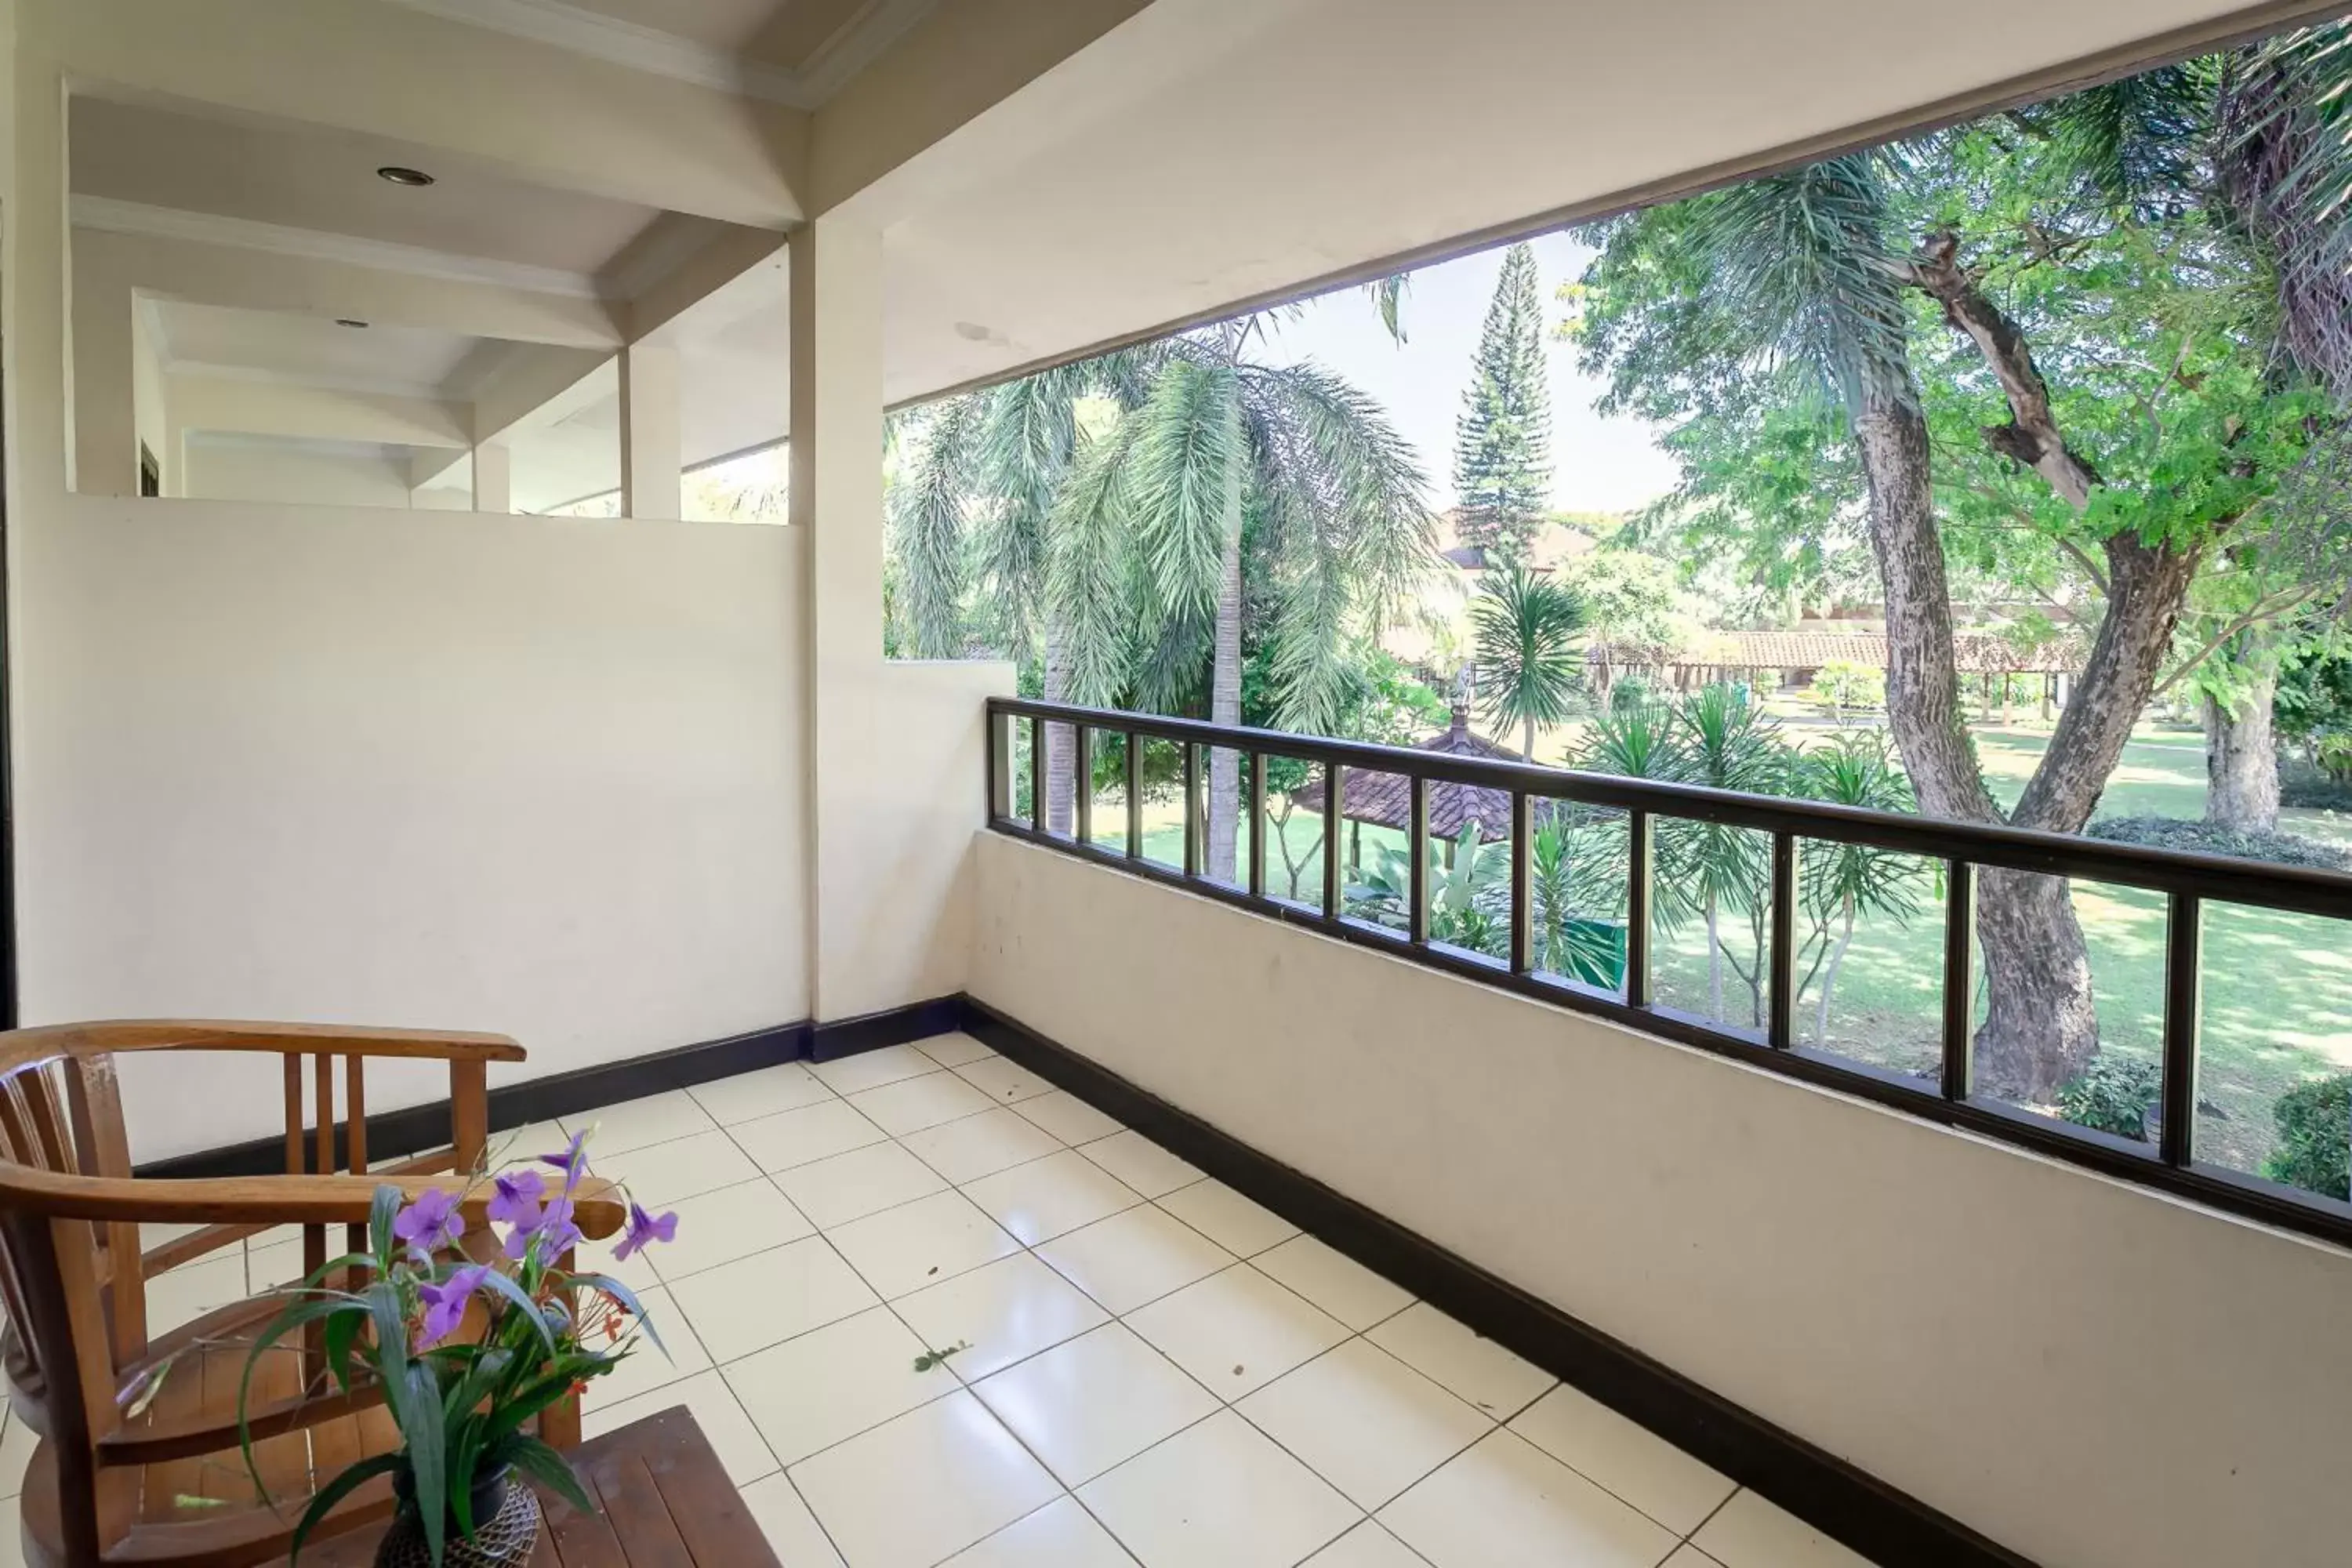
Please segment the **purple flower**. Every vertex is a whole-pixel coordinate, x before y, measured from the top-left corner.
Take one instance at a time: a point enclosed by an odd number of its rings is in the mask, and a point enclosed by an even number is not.
[[[616,1261],[625,1260],[651,1242],[669,1243],[675,1239],[678,1218],[673,1211],[657,1217],[651,1216],[642,1206],[632,1202],[625,1237],[615,1248],[614,1256]]]
[[[489,1271],[487,1267],[476,1265],[457,1268],[442,1284],[425,1283],[419,1285],[419,1295],[426,1309],[417,1330],[414,1350],[420,1354],[454,1333],[462,1319],[467,1304]]]
[[[488,1219],[495,1223],[516,1225],[529,1230],[536,1226],[546,1184],[537,1172],[525,1169],[500,1173],[493,1179],[494,1194],[487,1207]]]
[[[550,1262],[583,1238],[573,1221],[574,1206],[571,1198],[560,1195],[551,1199],[531,1219],[518,1224],[507,1237],[503,1248],[508,1258],[519,1260],[525,1256],[534,1239],[544,1238],[540,1256]]]
[[[395,1217],[393,1227],[394,1236],[423,1255],[455,1245],[466,1229],[457,1210],[459,1202],[457,1194],[439,1187],[425,1190]]]
[[[565,1173],[564,1190],[567,1194],[574,1189],[586,1170],[584,1144],[589,1131],[584,1129],[572,1137],[565,1150],[561,1154],[544,1154],[538,1156],[538,1163],[562,1170]]]
[[[542,1241],[541,1258],[551,1263],[583,1241],[583,1234],[573,1222],[574,1206],[570,1197],[559,1197],[547,1205],[538,1233]]]

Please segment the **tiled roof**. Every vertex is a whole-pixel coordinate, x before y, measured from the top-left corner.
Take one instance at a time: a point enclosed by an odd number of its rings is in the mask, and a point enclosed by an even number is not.
[[[1511,809],[1510,794],[1497,789],[1433,780],[1427,788],[1432,838],[1455,838],[1468,822],[1478,822],[1482,842],[1508,837]],[[1406,832],[1410,826],[1410,781],[1404,775],[1349,769],[1345,774],[1342,816]],[[1419,744],[1417,750],[1512,762],[1522,760],[1518,752],[1470,731],[1466,708],[1455,705],[1450,730]],[[1325,802],[1325,784],[1319,773],[1294,796],[1301,809],[1320,813]]]
[[[1676,649],[1619,645],[1593,650],[1593,656],[1621,667],[1692,666],[1733,668],[1813,669],[1836,661],[1885,668],[1887,661],[1887,637],[1881,632],[1801,632],[1740,631],[1712,634],[1704,645]],[[1955,637],[1957,667],[1964,673],[2079,671],[2084,659],[2082,646],[2065,638],[2023,649],[2005,637],[1983,633],[1960,633]]]

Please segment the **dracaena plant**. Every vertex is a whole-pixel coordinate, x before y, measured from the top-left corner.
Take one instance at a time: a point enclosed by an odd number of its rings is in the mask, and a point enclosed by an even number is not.
[[[509,1469],[543,1482],[583,1511],[593,1507],[561,1455],[524,1427],[534,1416],[616,1366],[635,1350],[639,1333],[662,1345],[632,1290],[608,1275],[570,1270],[563,1263],[582,1236],[574,1222],[574,1200],[587,1170],[583,1134],[534,1163],[560,1173],[560,1186],[530,1165],[477,1179],[493,1189],[486,1211],[499,1248],[492,1263],[475,1262],[459,1251],[466,1194],[436,1188],[404,1205],[402,1190],[383,1185],[373,1195],[369,1251],[331,1259],[285,1294],[289,1303],[259,1336],[247,1363],[239,1400],[240,1438],[248,1470],[266,1497],[255,1462],[248,1399],[258,1358],[287,1335],[314,1329],[338,1390],[379,1386],[402,1436],[401,1450],[365,1458],[335,1476],[311,1500],[290,1538],[293,1556],[328,1512],[366,1481],[389,1474],[413,1504],[431,1560],[438,1568],[452,1525],[461,1538],[474,1533],[473,1496],[476,1484]],[[676,1234],[676,1215],[653,1216],[633,1203],[616,1260]],[[475,1307],[479,1331],[458,1332]]]

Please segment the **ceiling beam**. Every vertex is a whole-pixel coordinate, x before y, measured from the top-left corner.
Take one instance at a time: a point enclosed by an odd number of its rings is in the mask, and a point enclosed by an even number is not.
[[[604,301],[417,274],[246,247],[145,233],[117,232],[77,225],[72,232],[74,288],[106,294],[138,294],[192,303],[446,331],[467,335],[610,352],[624,342],[615,305]]]
[[[516,351],[474,394],[471,426],[476,443],[509,437],[520,430],[543,427],[613,395],[618,381],[606,370],[614,362],[612,354],[540,346]]]
[[[536,183],[761,227],[782,227],[800,219],[808,127],[806,112],[375,0],[19,0],[19,43],[50,52],[78,92],[203,107],[242,118],[331,128],[401,142],[428,158],[455,159]]]
[[[466,405],[304,384],[256,381],[195,374],[173,374],[166,378],[172,423],[184,431],[466,449],[469,443],[467,409]]]
[[[961,0],[931,10],[877,59],[841,87],[815,114],[806,195],[811,214],[830,211],[883,182],[886,176],[1145,8],[1149,0]],[[887,225],[898,213],[860,207],[862,221]]]
[[[772,232],[734,228],[724,233],[660,279],[629,303],[626,314],[631,342],[660,341],[673,324],[694,307],[753,269],[781,257],[786,237]],[[778,279],[777,299],[782,299],[782,282]]]

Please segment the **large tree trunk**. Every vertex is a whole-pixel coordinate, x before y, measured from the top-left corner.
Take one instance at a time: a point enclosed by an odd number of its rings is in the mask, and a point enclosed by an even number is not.
[[[2045,1103],[2097,1053],[2098,1029],[2087,951],[2064,880],[2029,873],[1987,870],[1978,893],[1978,928],[1989,992],[1988,1015],[1976,1040],[1975,1070],[1981,1092]],[[2105,541],[2107,607],[2077,689],[2010,819],[2020,826],[2074,834],[2085,826],[2149,697],[2197,566],[2197,552],[2147,544],[2126,533]],[[1989,447],[2031,468],[2073,506],[2082,510],[2104,480],[2089,461],[2069,445],[2056,421],[2048,388],[2021,331],[1982,291],[1979,279],[1958,261],[1955,237],[1937,235],[1909,270],[1909,280],[1938,302],[1948,323],[1971,340],[2003,390],[2011,422],[1981,431]],[[1972,763],[1967,796],[1990,807]],[[1919,506],[1927,507],[1923,426]],[[1923,787],[1922,803],[1938,810]]]
[[[1869,521],[1885,598],[1888,635],[1886,714],[1921,806],[1928,814],[1987,825],[2001,819],[1983,784],[1964,720],[1945,559],[1933,509],[1927,429],[1906,371],[1889,366],[1866,376],[1854,428],[1867,483]]]
[[[2277,830],[2280,798],[2280,785],[2273,717],[2276,677],[2265,674],[2235,707],[2220,703],[2209,696],[2203,705],[2208,741],[2209,787],[2205,813],[2206,822],[2243,832],[2272,833]]]
[[[1242,718],[1242,577],[1241,574],[1242,473],[1239,459],[1227,463],[1223,496],[1223,538],[1220,588],[1214,628],[1210,720],[1218,724],[1239,725]],[[1209,752],[1208,808],[1204,871],[1213,879],[1229,882],[1236,878],[1236,835],[1240,804],[1238,752],[1217,747]]]
[[[1886,710],[1920,805],[1927,813],[1983,825],[2002,820],[1984,784],[1963,716],[1946,564],[1933,510],[1927,430],[1906,374],[1889,370],[1866,385],[1855,430],[1869,485],[1871,527],[1887,602],[1889,656]],[[1990,1005],[1976,1047],[1977,1089],[2004,1098],[2045,1100],[2096,1052],[2097,1036],[2087,949],[2063,881],[1988,869],[1977,887],[1978,932]],[[2057,758],[2061,743],[2053,738],[2049,758]]]
[[[1069,725],[1049,722],[1042,727],[1045,749],[1047,831],[1066,837],[1072,833],[1075,790],[1075,734]],[[1045,632],[1042,698],[1047,704],[1066,702],[1070,670],[1065,640],[1050,621]]]

